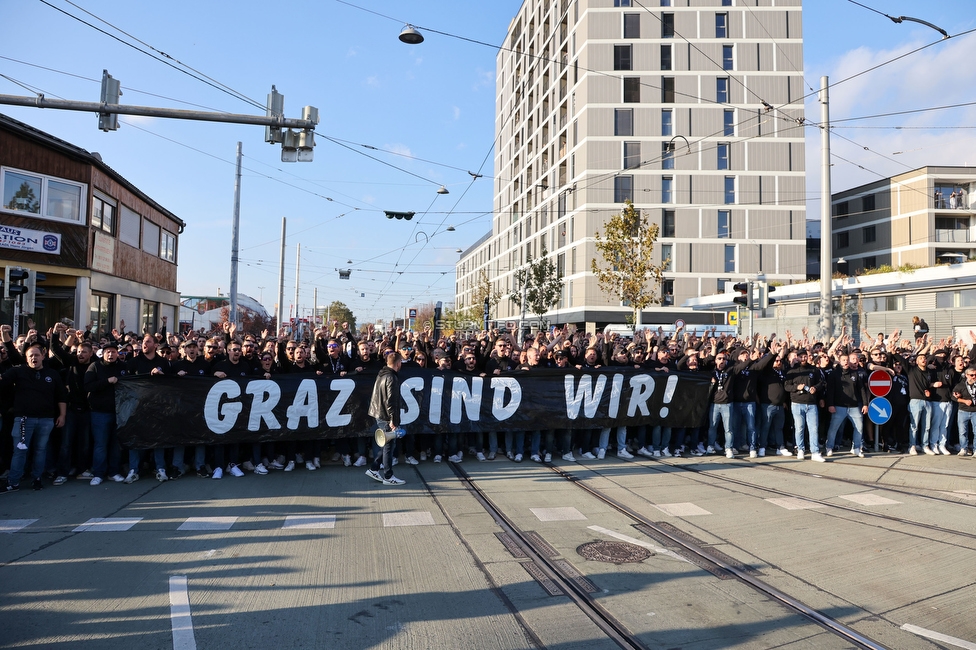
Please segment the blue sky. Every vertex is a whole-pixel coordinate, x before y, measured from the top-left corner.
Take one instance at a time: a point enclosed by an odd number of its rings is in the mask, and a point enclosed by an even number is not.
[[[97,102],[103,68],[123,83],[123,103],[257,114],[260,109],[143,54],[58,10],[70,13],[128,42],[141,41],[262,105],[273,83],[285,96],[285,116],[299,118],[302,105],[317,106],[320,116],[313,163],[280,163],[280,147],[265,144],[261,127],[122,116],[118,132],[99,132],[96,115],[0,105],[0,111],[93,152],[188,224],[179,248],[179,290],[186,296],[228,291],[236,142],[243,142],[240,289],[273,309],[277,295],[281,218],[287,217],[284,306],[295,304],[296,248],[301,245],[300,306],[306,316],[316,287],[320,305],[337,299],[349,305],[361,322],[386,319],[425,302],[453,300],[455,249],[466,248],[491,228],[495,49],[433,31],[499,44],[521,3],[504,0],[474,2],[370,0],[367,11],[335,0],[289,1],[273,5],[247,1],[141,3],[104,0],[15,0],[4,3],[5,33],[0,48],[0,73],[54,98]],[[841,80],[941,38],[933,29],[911,23],[898,24],[845,0],[808,0],[804,9],[804,60],[806,90],[818,89],[822,74],[838,85],[831,91],[831,117],[837,126],[832,143],[834,192],[926,164],[953,165],[976,164],[973,131],[976,109],[967,107],[845,122],[849,118],[976,102],[973,34],[953,38],[845,82]],[[954,35],[975,28],[971,2],[879,0],[866,3],[894,16],[909,15],[935,23]],[[810,127],[807,141],[808,217],[819,217],[819,131]],[[406,21],[424,28],[425,42],[415,47],[396,39]],[[0,94],[29,95],[28,89],[0,77]],[[413,221],[386,220],[383,210],[415,211]],[[807,120],[820,121],[815,95],[806,100]],[[352,268],[351,280],[339,280],[338,269]],[[451,194],[436,194],[442,184]],[[468,172],[485,174],[475,181]]]

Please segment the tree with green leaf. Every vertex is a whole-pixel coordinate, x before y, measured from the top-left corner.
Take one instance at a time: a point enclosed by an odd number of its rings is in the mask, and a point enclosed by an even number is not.
[[[522,267],[514,272],[514,288],[508,297],[520,313],[524,294],[526,307],[529,312],[541,319],[545,313],[558,303],[562,287],[562,280],[558,275],[556,266],[548,256],[548,251],[543,247],[540,257],[533,259],[529,257],[527,266]]]
[[[30,184],[26,182],[23,182],[5,207],[12,210],[24,211],[36,214],[40,212],[39,200]]]
[[[333,301],[326,311],[329,319],[333,322],[337,322],[341,329],[342,323],[348,323],[350,331],[356,332],[356,321],[355,317],[349,308],[342,301]],[[326,325],[331,328],[331,322]]]
[[[653,264],[652,257],[654,245],[659,236],[659,225],[649,223],[645,216],[628,200],[623,210],[609,219],[603,228],[603,234],[597,233],[594,243],[602,259],[600,263],[595,257],[591,262],[591,268],[603,292],[617,298],[631,307],[633,322],[637,323],[637,315],[649,305],[663,303],[660,292],[664,272],[670,264],[670,257],[658,265]]]
[[[495,289],[486,269],[482,269],[479,274],[473,297],[474,303],[471,308],[477,310],[478,314],[476,320],[481,321],[483,313],[483,306],[486,299],[488,300],[489,308],[489,312],[499,303],[502,297],[501,292]]]

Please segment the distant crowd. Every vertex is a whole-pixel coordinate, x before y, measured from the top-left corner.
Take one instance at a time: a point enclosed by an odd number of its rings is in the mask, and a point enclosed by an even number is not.
[[[125,454],[116,437],[115,386],[133,375],[234,378],[299,373],[333,377],[380,370],[387,354],[401,355],[404,365],[474,375],[522,373],[545,367],[595,369],[622,365],[660,373],[677,372],[704,374],[711,384],[708,409],[699,426],[687,428],[652,426],[536,431],[507,430],[473,434],[409,434],[400,441],[392,463],[461,462],[465,459],[550,462],[555,455],[568,462],[603,459],[610,452],[621,458],[742,453],[754,458],[775,454],[822,461],[840,451],[862,457],[877,443],[887,453],[970,456],[976,408],[976,372],[967,343],[929,338],[927,325],[916,318],[913,338],[863,332],[859,345],[846,332],[829,340],[816,340],[807,333],[748,337],[640,330],[633,337],[576,331],[567,326],[526,336],[520,344],[510,332],[496,330],[436,337],[431,330],[378,333],[370,327],[358,333],[337,322],[295,338],[286,331],[245,334],[228,322],[212,333],[168,334],[164,317],[161,332],[139,335],[120,328],[99,335],[60,324],[43,333],[32,329],[13,340],[10,326],[0,326],[0,412],[7,445],[0,448],[0,468],[5,468],[6,492],[17,492],[27,474],[34,490],[80,478],[95,486],[107,481],[131,483],[149,475],[163,482],[189,474],[216,479],[299,469],[315,471],[327,464],[364,466],[378,450],[370,437],[129,450]],[[891,378],[890,419],[880,428],[869,422],[869,373],[880,370]]]

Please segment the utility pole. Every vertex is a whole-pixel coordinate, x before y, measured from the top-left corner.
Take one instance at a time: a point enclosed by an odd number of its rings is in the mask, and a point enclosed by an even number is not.
[[[821,138],[822,148],[821,171],[821,248],[820,271],[821,294],[820,305],[820,338],[826,340],[833,334],[832,301],[832,228],[830,140],[828,77],[822,75],[819,100],[821,104]]]
[[[237,146],[236,168],[233,215],[230,286],[230,312],[228,320],[236,326],[239,325],[238,312],[238,281],[239,247],[240,205],[241,174],[242,160],[242,143],[238,141]]]
[[[300,283],[300,250],[301,244],[298,242],[296,253],[296,275],[295,298],[295,326],[297,330],[300,326],[299,305]]]
[[[283,315],[284,311],[283,307],[284,293],[284,275],[285,253],[286,231],[286,220],[283,216],[281,230],[281,244],[279,268],[279,280],[278,295],[277,312],[276,316],[277,320],[277,327],[280,329],[283,325]]]

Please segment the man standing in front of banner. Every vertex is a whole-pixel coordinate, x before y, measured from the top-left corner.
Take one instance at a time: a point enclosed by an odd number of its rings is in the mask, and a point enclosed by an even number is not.
[[[387,485],[403,485],[405,481],[393,476],[393,448],[397,437],[393,432],[399,427],[401,406],[400,393],[400,381],[397,374],[401,366],[401,356],[393,349],[384,350],[385,365],[379,372],[375,381],[369,407],[368,414],[376,419],[376,427],[387,432],[387,438],[381,454],[376,455],[370,469],[366,471],[366,475]],[[381,463],[385,471],[384,475],[380,475]]]

